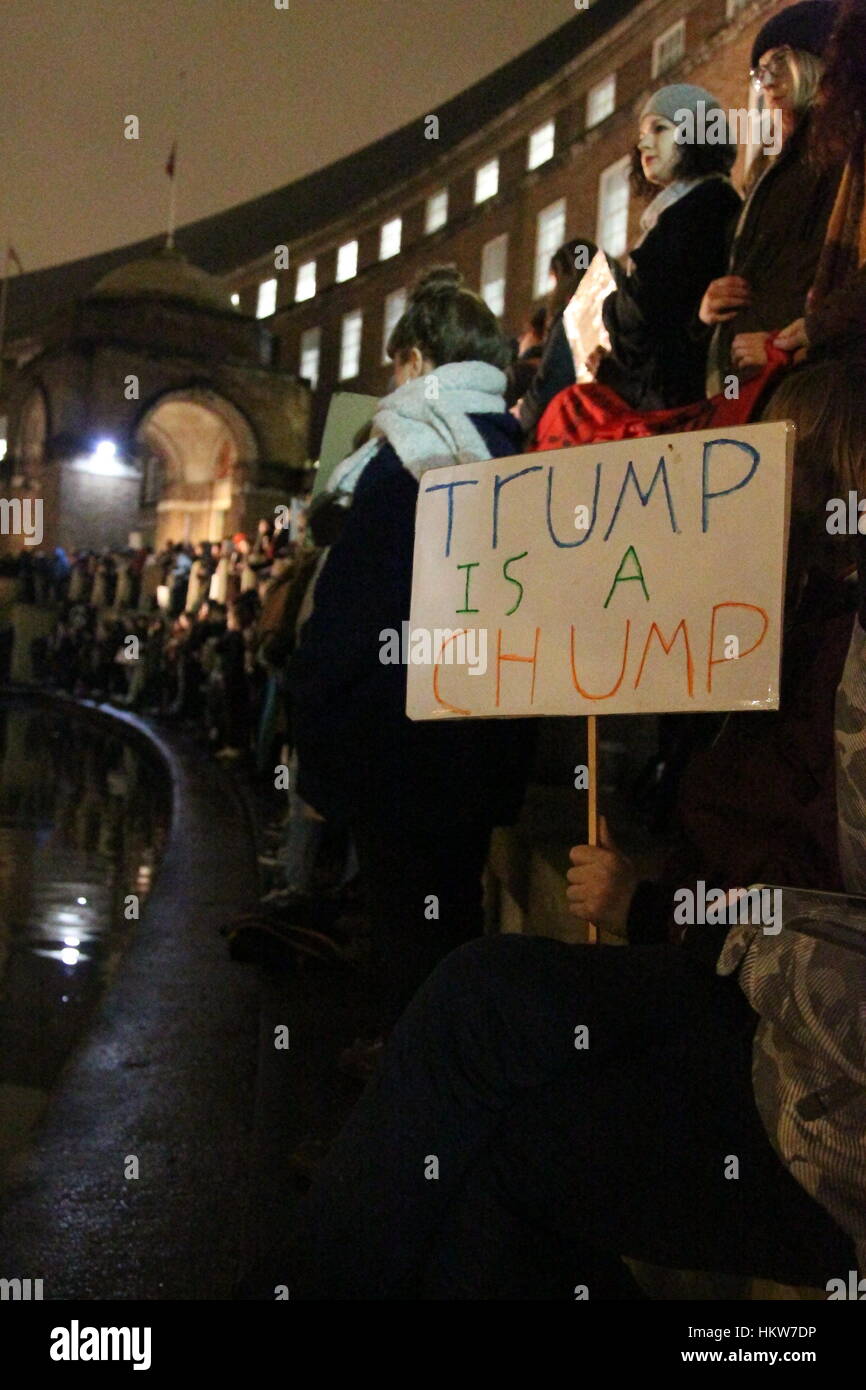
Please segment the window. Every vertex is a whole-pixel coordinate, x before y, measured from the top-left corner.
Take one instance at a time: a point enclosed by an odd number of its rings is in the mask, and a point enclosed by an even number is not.
[[[388,259],[398,254],[401,248],[402,224],[402,219],[398,217],[389,221],[382,225],[380,236],[380,260]]]
[[[425,217],[425,231],[428,235],[447,223],[448,215],[448,189],[442,189],[427,199]]]
[[[508,239],[505,233],[485,243],[483,248],[481,267],[481,295],[493,313],[500,317],[504,313],[505,301],[507,245]]]
[[[499,183],[499,158],[494,158],[477,169],[475,183],[475,204],[480,203],[496,195]]]
[[[341,283],[352,278],[357,274],[358,258],[358,241],[354,240],[339,247],[337,256],[336,277],[337,282]]]
[[[677,64],[683,56],[685,51],[685,20],[680,20],[656,38],[653,43],[652,60],[652,73],[653,79],[666,72]]]
[[[234,307],[238,307],[240,304],[240,294],[234,291],[231,295],[231,302]]]
[[[276,278],[272,278],[260,283],[258,289],[256,313],[256,318],[263,318],[271,316],[276,310],[277,283]]]
[[[595,85],[590,89],[587,96],[586,119],[587,128],[591,128],[601,122],[614,111],[616,96],[616,74],[611,74]]]
[[[359,308],[343,316],[342,323],[339,380],[343,381],[357,376],[359,372],[362,330],[362,312]]]
[[[630,156],[625,156],[602,172],[599,183],[597,242],[611,256],[620,256],[626,251],[628,221]]]
[[[382,358],[383,365],[391,361],[387,349],[387,344],[393,330],[405,311],[406,305],[406,290],[401,288],[387,295],[384,303]]]
[[[295,300],[300,302],[314,297],[316,292],[316,261],[310,261],[300,265],[297,274]]]
[[[313,391],[317,389],[319,373],[321,336],[321,329],[316,327],[304,331],[301,335],[300,346],[299,376],[308,380]]]
[[[546,293],[548,289],[550,259],[565,239],[566,211],[566,202],[564,198],[544,209],[538,214],[537,223],[534,284],[533,295],[538,297]]]
[[[550,120],[531,133],[529,140],[527,168],[532,171],[553,157],[555,146],[555,120]]]

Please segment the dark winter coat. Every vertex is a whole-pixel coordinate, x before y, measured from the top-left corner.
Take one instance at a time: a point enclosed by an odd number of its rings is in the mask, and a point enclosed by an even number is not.
[[[604,301],[604,319],[611,341],[611,351],[598,368],[597,380],[613,389],[634,409],[650,410],[687,404],[704,397],[707,339],[691,332],[708,282],[723,275],[731,230],[741,205],[739,197],[727,179],[706,179],[662,213],[657,223],[631,255],[633,271],[617,274],[618,288]],[[575,382],[574,364],[561,316],[551,330],[538,375],[524,398],[520,421],[527,436],[532,435],[543,412],[556,394]]]
[[[804,315],[806,297],[813,284],[841,174],[841,167],[820,170],[809,157],[808,142],[809,116],[804,118],[789,138],[778,157],[762,175],[749,196],[740,230],[733,244],[726,273],[743,277],[751,288],[751,302],[732,319],[716,326],[709,361],[716,374],[708,383],[710,393],[722,388],[725,376],[735,372],[730,355],[732,340],[738,333],[779,331]]]
[[[289,682],[294,701],[300,796],[328,819],[386,827],[410,817],[434,834],[444,821],[484,827],[515,820],[525,788],[534,740],[533,721],[452,719],[435,722],[411,722],[405,714],[406,666],[380,662],[383,629],[399,630],[410,614],[415,512],[419,484],[385,440],[360,477],[342,535],[332,549],[317,581],[313,609],[289,668]],[[472,420],[494,458],[520,453],[522,440],[517,422],[509,415],[478,415]]]

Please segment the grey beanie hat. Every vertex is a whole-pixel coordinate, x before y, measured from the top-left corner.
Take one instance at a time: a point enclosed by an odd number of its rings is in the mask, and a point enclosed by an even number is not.
[[[660,116],[676,124],[677,113],[686,109],[696,115],[699,103],[703,103],[705,115],[712,109],[722,109],[717,98],[703,87],[689,84],[679,83],[666,86],[655,92],[646,103],[641,113],[641,120],[649,114]]]

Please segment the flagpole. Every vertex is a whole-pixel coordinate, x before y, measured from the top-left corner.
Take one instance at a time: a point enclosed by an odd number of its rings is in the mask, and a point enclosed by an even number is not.
[[[2,285],[0,289],[0,391],[2,391],[4,368],[3,352],[5,344],[5,337],[8,291],[9,267],[10,262],[9,249],[9,243],[7,240],[4,257]]]
[[[175,136],[172,146],[167,169],[170,179],[170,184],[166,247],[168,249],[174,249],[177,214],[177,162],[182,122],[184,113],[186,89],[185,84],[186,72],[182,69],[179,75],[179,89],[177,115],[175,125]]]

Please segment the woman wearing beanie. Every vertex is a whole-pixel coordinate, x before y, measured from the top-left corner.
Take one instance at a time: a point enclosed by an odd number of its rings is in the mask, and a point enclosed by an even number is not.
[[[724,389],[727,376],[761,363],[760,342],[764,335],[781,329],[803,316],[806,296],[813,282],[841,172],[841,164],[826,168],[809,157],[809,127],[823,72],[823,58],[837,13],[836,0],[803,0],[777,13],[760,29],[752,49],[752,81],[781,127],[781,150],[757,161],[748,196],[734,233],[726,275],[710,282],[699,309],[702,323],[713,330],[708,359],[706,395],[716,395]]]
[[[632,154],[632,186],[637,195],[651,198],[641,218],[642,235],[630,255],[630,269],[604,304],[603,314],[612,349],[602,360],[595,377],[637,410],[652,410],[686,404],[702,397],[705,373],[705,345],[690,332],[709,275],[724,264],[726,240],[741,203],[728,177],[735,161],[735,147],[701,138],[721,125],[727,131],[727,119],[719,120],[719,101],[705,89],[686,83],[662,87],[648,100],[641,114],[638,143]]]
[[[638,143],[632,154],[632,186],[637,195],[651,200],[643,213],[641,238],[632,250],[627,274],[611,263],[619,287],[605,300],[603,314],[612,347],[597,366],[597,380],[615,391],[631,408],[647,411],[689,403],[703,396],[707,343],[691,331],[707,280],[724,267],[729,231],[741,203],[728,177],[736,154],[728,143],[713,143],[693,138],[718,125],[719,103],[703,88],[681,83],[660,89],[650,98],[641,114]],[[561,318],[553,327],[545,356],[559,365],[558,375],[541,373],[522,404],[520,417],[526,436],[532,436],[543,413],[556,393],[574,384],[576,376]]]
[[[371,1025],[374,1032],[386,1031],[433,967],[453,946],[483,931],[481,878],[492,828],[515,820],[523,797],[534,740],[532,720],[409,721],[405,713],[407,667],[382,655],[389,630],[401,635],[410,617],[415,512],[420,480],[429,470],[520,453],[522,433],[503,401],[510,349],[491,310],[451,269],[429,272],[416,288],[388,343],[397,388],[379,402],[372,438],[352,459],[349,472],[357,481],[345,525],[317,580],[311,612],[289,670],[299,767],[298,794],[324,817],[350,826],[357,849],[379,971],[380,997]]]

